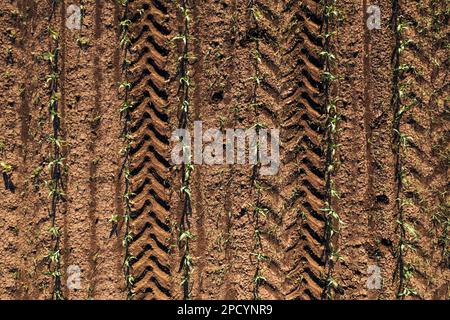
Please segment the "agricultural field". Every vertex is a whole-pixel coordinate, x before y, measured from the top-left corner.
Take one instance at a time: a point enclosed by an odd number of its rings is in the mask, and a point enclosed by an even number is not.
[[[449,23],[450,6],[445,0],[0,0],[0,238],[0,300],[24,299],[251,300],[449,299],[450,265],[449,214]],[[228,134],[241,132],[249,135],[229,143]]]

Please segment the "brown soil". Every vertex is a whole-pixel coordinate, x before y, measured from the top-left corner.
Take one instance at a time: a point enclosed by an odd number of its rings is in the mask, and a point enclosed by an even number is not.
[[[230,0],[130,0],[127,9],[115,0],[58,1],[53,12],[52,1],[23,1],[3,0],[0,6],[0,133],[0,161],[12,168],[1,167],[3,179],[0,189],[0,299],[51,299],[56,283],[49,272],[49,251],[58,242],[62,296],[67,299],[126,299],[131,291],[133,299],[325,299],[330,291],[332,299],[396,299],[399,291],[410,290],[407,299],[448,299],[450,274],[448,226],[449,88],[448,12],[441,15],[446,1],[376,1],[382,12],[381,30],[366,29],[368,1],[337,1],[342,19],[329,26],[335,31],[330,46],[336,62],[331,69],[340,77],[326,92],[322,75],[325,65],[320,53],[327,45],[321,35],[326,22],[321,1],[259,0],[248,1]],[[260,176],[256,165],[196,165],[189,180],[191,213],[189,217],[191,269],[186,281],[183,264],[187,248],[178,240],[187,198],[182,196],[182,168],[171,163],[172,131],[180,127],[182,96],[180,89],[183,43],[175,38],[186,30],[182,6],[189,9],[187,72],[190,79],[188,128],[193,129],[194,121],[203,121],[203,128],[249,128],[258,124],[281,129],[280,170],[276,176]],[[54,153],[49,137],[53,132],[48,81],[49,64],[42,55],[53,47],[48,27],[59,33],[58,94],[64,194],[56,206],[55,220],[60,230],[59,242],[48,231],[52,224],[49,165]],[[339,196],[330,200],[329,154],[326,95],[336,97],[339,116],[335,170],[331,177]],[[85,3],[81,30],[67,29],[65,18],[68,5]],[[400,41],[392,26],[398,17],[409,23],[400,40],[410,40],[396,67],[396,54]],[[344,222],[330,239],[326,230],[330,221],[323,209],[330,204]],[[406,90],[403,103],[414,101],[415,105],[396,122],[395,91]],[[128,114],[118,111],[126,96],[119,86],[129,72],[130,89],[126,93],[133,102]],[[126,49],[120,48],[122,17],[129,19],[130,46],[124,63]],[[367,288],[371,265],[381,268],[382,288]],[[70,265],[80,268],[81,287],[73,290],[66,285],[71,281]],[[131,216],[127,222],[124,194],[129,189]],[[395,77],[397,67],[409,64],[416,68]],[[342,258],[330,262],[330,244]],[[406,143],[398,142],[396,130],[409,137]],[[126,132],[133,138],[129,151],[125,148]],[[128,228],[131,235],[130,243],[123,245]],[[409,247],[399,254],[399,247],[402,243]],[[126,171],[126,154],[129,158],[129,177]],[[129,270],[123,262],[131,256]],[[330,287],[330,278],[339,285]],[[256,85],[255,74],[262,80]]]

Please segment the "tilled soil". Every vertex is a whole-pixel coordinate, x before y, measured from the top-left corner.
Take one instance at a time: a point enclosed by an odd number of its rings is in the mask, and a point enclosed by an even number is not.
[[[443,1],[380,0],[375,3],[381,10],[381,29],[369,30],[366,26],[368,1],[337,0],[338,20],[328,20],[321,1],[257,0],[164,0],[96,1],[0,1],[0,60],[0,157],[3,180],[0,205],[0,299],[51,299],[59,287],[64,299],[431,299],[449,299],[448,182],[449,132],[448,94],[449,90],[448,9]],[[171,162],[174,129],[185,127],[193,130],[194,121],[202,121],[203,130],[262,127],[280,129],[280,170],[275,176],[261,176],[259,166],[238,164],[195,165],[186,183],[184,168]],[[55,43],[48,30],[58,33],[57,84],[58,122],[50,112],[49,61],[43,58]],[[53,205],[51,195],[55,150],[61,153],[62,194]],[[336,134],[336,152],[330,157],[329,101],[335,102],[339,119]],[[66,28],[67,8],[73,4],[84,7],[81,30]],[[335,56],[331,69],[338,79],[326,90],[324,50]],[[325,208],[333,208],[343,223],[331,219]],[[375,271],[380,273],[381,286],[370,286]],[[79,271],[79,285],[73,288],[74,270]],[[332,32],[330,43],[323,36],[327,25]],[[181,236],[187,228],[191,236],[188,241]],[[60,145],[51,145],[57,131]],[[402,106],[412,105],[400,118]],[[399,22],[408,26],[399,34]],[[47,232],[57,224],[58,233]],[[124,45],[124,29],[130,42]],[[128,100],[131,107],[120,110]],[[50,254],[56,248],[60,258]],[[189,197],[183,189],[188,182]]]

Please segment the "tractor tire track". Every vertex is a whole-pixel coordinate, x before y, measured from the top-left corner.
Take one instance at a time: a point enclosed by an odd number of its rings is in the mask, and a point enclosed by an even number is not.
[[[168,299],[172,296],[171,285],[171,275],[168,240],[170,236],[170,227],[167,222],[170,212],[170,206],[168,201],[169,145],[168,118],[165,109],[168,103],[168,94],[166,86],[169,76],[166,66],[169,49],[168,43],[171,33],[167,6],[159,0],[148,1],[135,1],[131,2],[132,22],[131,26],[134,36],[132,40],[132,47],[133,57],[131,58],[132,86],[130,93],[134,100],[131,131],[134,138],[134,142],[130,153],[132,161],[131,168],[131,187],[133,194],[132,228],[133,239],[130,245],[130,252],[134,258],[132,262],[132,274],[135,279],[134,294],[137,299]],[[141,15],[137,10],[143,10]]]
[[[291,1],[285,3],[284,9],[286,26],[284,31],[286,40],[286,49],[283,56],[286,60],[282,93],[283,109],[281,113],[282,129],[282,167],[283,205],[285,224],[284,230],[285,250],[284,264],[286,275],[283,286],[286,299],[319,299],[323,290],[324,258],[324,233],[325,221],[321,210],[324,206],[325,194],[325,156],[322,144],[325,132],[323,120],[324,110],[320,76],[323,66],[318,56],[323,42],[319,39],[321,24],[321,8],[318,1],[307,1],[302,4]]]
[[[257,120],[259,124],[263,125],[268,129],[280,128],[279,113],[282,108],[281,95],[282,72],[281,68],[282,60],[280,54],[282,50],[280,46],[282,35],[280,31],[282,24],[282,1],[276,1],[256,0],[254,4],[253,13],[248,13],[256,16],[255,27],[249,30],[249,36],[257,39],[252,47],[256,46],[258,57],[257,67],[261,82],[255,92],[257,106],[254,106]],[[281,263],[283,256],[283,247],[281,239],[283,228],[283,221],[279,207],[280,189],[278,175],[273,176],[266,176],[258,175],[257,182],[263,188],[259,191],[254,191],[259,203],[258,206],[266,211],[265,217],[259,213],[259,223],[257,227],[260,231],[261,243],[260,250],[265,257],[260,263],[260,271],[264,279],[258,288],[260,299],[283,299],[282,286],[284,276]],[[248,58],[254,60],[255,56]],[[257,260],[254,256],[251,260]]]
[[[405,263],[413,268],[412,278],[406,280],[406,285],[417,292],[418,297],[425,299],[444,299],[448,296],[449,288],[445,280],[449,278],[448,247],[448,236],[445,232],[449,221],[448,208],[448,166],[445,149],[448,150],[449,140],[448,94],[450,86],[448,67],[450,63],[448,51],[444,44],[448,38],[448,4],[444,1],[427,1],[421,6],[412,6],[404,1],[400,1],[404,20],[408,25],[403,37],[410,42],[401,57],[401,64],[412,67],[403,72],[404,81],[408,83],[408,93],[403,100],[405,105],[415,100],[415,104],[402,118],[399,131],[409,137],[406,146],[402,148],[404,183],[402,197],[409,205],[404,206],[405,222],[416,230],[417,237],[408,230],[406,234],[407,240],[413,242],[416,250],[405,253]],[[432,274],[438,275],[434,281],[430,278]]]

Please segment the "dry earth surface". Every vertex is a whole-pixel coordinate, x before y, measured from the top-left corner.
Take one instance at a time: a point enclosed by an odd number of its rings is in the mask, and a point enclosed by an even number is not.
[[[449,293],[449,92],[449,6],[446,0],[303,0],[0,0],[0,170],[3,178],[0,188],[0,299],[449,299]],[[277,175],[263,176],[260,164],[176,165],[171,161],[172,133],[177,128],[193,129],[194,121],[202,121],[204,128],[280,128],[280,167]],[[367,29],[368,6],[377,5],[381,14],[381,29]],[[81,9],[81,29],[66,27],[73,15],[72,4]],[[380,287],[374,278],[379,271]]]

